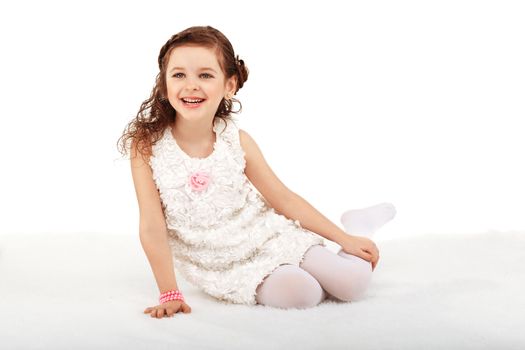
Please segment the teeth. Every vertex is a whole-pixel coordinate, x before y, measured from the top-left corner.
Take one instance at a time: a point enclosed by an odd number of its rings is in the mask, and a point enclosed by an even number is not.
[[[202,99],[198,100],[200,99],[183,99],[184,102],[195,103],[204,101]]]

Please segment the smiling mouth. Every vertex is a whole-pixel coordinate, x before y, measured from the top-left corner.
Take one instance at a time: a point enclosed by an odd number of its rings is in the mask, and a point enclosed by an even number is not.
[[[181,101],[186,104],[199,104],[205,101],[205,99],[188,99],[182,98]]]

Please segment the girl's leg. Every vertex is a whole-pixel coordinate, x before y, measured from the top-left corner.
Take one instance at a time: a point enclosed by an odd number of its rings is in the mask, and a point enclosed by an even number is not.
[[[303,269],[316,279],[327,293],[343,301],[354,301],[361,298],[364,294],[371,280],[372,274],[372,270],[371,263],[354,255],[347,254],[342,251],[336,254],[321,245],[315,245],[308,249],[300,266]]]
[[[301,309],[316,306],[328,296],[319,283],[314,277],[304,270],[297,266],[289,264],[285,264],[278,267],[260,283],[256,290],[256,303],[279,308],[296,308]]]

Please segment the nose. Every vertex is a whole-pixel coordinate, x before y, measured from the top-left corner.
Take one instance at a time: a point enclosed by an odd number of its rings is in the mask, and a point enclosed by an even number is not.
[[[197,90],[199,87],[196,81],[192,78],[189,78],[185,81],[187,82],[186,87],[187,90]]]

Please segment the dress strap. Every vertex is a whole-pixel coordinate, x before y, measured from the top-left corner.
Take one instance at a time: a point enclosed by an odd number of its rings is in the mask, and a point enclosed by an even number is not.
[[[245,154],[240,142],[239,128],[233,119],[222,120],[220,121],[227,124],[222,134],[223,127],[221,126],[217,127],[217,131],[220,135],[221,138],[230,148],[236,161],[239,165],[242,172],[246,166],[245,159]]]
[[[217,135],[219,136],[230,145],[235,147],[240,146],[239,133],[239,128],[232,119],[223,120],[225,119],[220,119],[220,121],[216,128]]]

